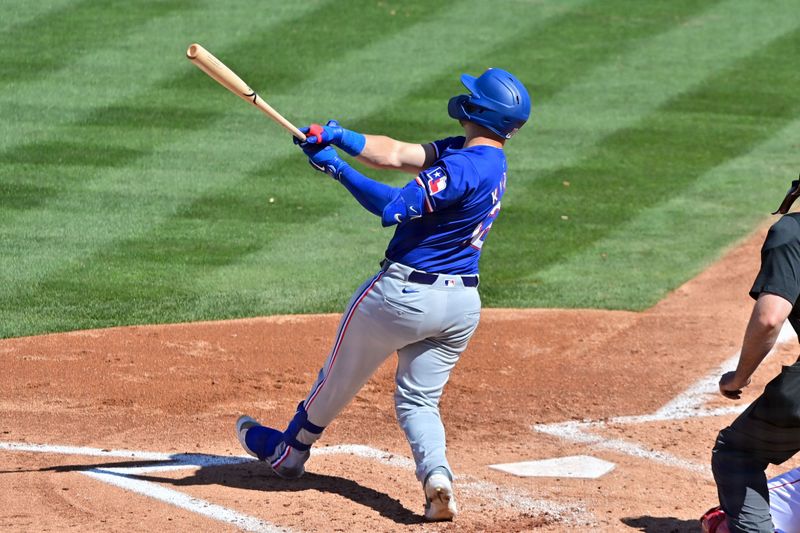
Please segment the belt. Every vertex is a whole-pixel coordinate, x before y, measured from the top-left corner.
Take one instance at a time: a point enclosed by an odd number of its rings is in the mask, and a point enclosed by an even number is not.
[[[430,285],[434,284],[439,278],[440,274],[433,274],[415,270],[410,273],[408,277],[408,281],[421,284]],[[460,277],[465,287],[477,287],[479,283],[479,277],[476,275],[462,275],[452,277]]]
[[[437,281],[440,275],[452,277],[460,277],[465,287],[477,287],[479,284],[479,275],[456,275],[434,274],[416,270],[413,270],[408,277],[408,281],[421,284],[432,285]],[[380,265],[384,271],[393,263],[389,260],[385,259],[380,262]]]

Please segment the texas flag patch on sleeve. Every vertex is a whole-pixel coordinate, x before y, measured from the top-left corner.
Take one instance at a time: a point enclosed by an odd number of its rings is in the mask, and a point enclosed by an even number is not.
[[[433,167],[425,171],[427,179],[429,192],[431,196],[433,196],[442,191],[447,187],[447,175],[443,168],[436,166],[438,167]]]

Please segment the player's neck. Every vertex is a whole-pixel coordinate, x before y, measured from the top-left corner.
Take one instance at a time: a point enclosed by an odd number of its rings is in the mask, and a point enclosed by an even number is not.
[[[463,124],[466,138],[464,144],[464,148],[483,145],[490,146],[502,149],[506,140],[487,129],[470,122],[464,120]]]
[[[504,145],[504,143],[488,137],[478,136],[467,136],[464,144],[464,148],[483,145],[490,146],[502,149]]]

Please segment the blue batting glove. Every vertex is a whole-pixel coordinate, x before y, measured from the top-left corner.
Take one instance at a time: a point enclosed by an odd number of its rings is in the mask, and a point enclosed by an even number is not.
[[[295,144],[301,145],[306,144],[322,146],[327,146],[332,144],[340,148],[350,155],[355,156],[359,155],[363,150],[366,142],[364,135],[353,131],[342,128],[336,120],[329,120],[325,126],[314,124],[299,129],[307,136],[305,143],[301,142],[295,138]]]
[[[324,147],[332,144],[337,145],[342,140],[342,136],[344,131],[335,120],[330,120],[325,127],[318,124],[314,123],[309,126],[298,128],[302,133],[306,135],[306,141],[301,141],[295,137],[293,139],[295,144],[300,145],[316,145],[320,147]]]
[[[345,161],[341,159],[334,148],[327,146],[320,148],[315,145],[310,145],[306,144],[304,147],[301,143],[301,147],[308,158],[309,163],[315,169],[328,174],[338,181],[341,173],[348,165]]]
[[[341,142],[344,130],[336,120],[329,120],[325,126],[321,126],[318,124],[311,125],[303,131],[307,136],[307,142],[310,144],[317,144],[325,146],[332,144],[338,145]]]

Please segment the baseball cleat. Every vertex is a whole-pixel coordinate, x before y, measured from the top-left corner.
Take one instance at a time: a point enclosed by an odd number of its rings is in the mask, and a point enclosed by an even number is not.
[[[304,464],[310,455],[309,451],[299,451],[286,444],[283,433],[272,428],[260,424],[250,416],[241,416],[237,421],[236,425],[237,437],[244,450],[250,455],[268,463],[275,474],[282,478],[291,479],[299,478],[305,473]]]
[[[287,479],[295,479],[300,477],[305,473],[304,464],[310,455],[310,451],[299,451],[292,447],[281,441],[276,448],[269,461],[273,472],[280,477]]]
[[[425,480],[424,490],[426,498],[424,517],[427,521],[445,521],[452,520],[457,513],[457,508],[453,490],[452,483],[448,476],[440,471],[435,471]]]

